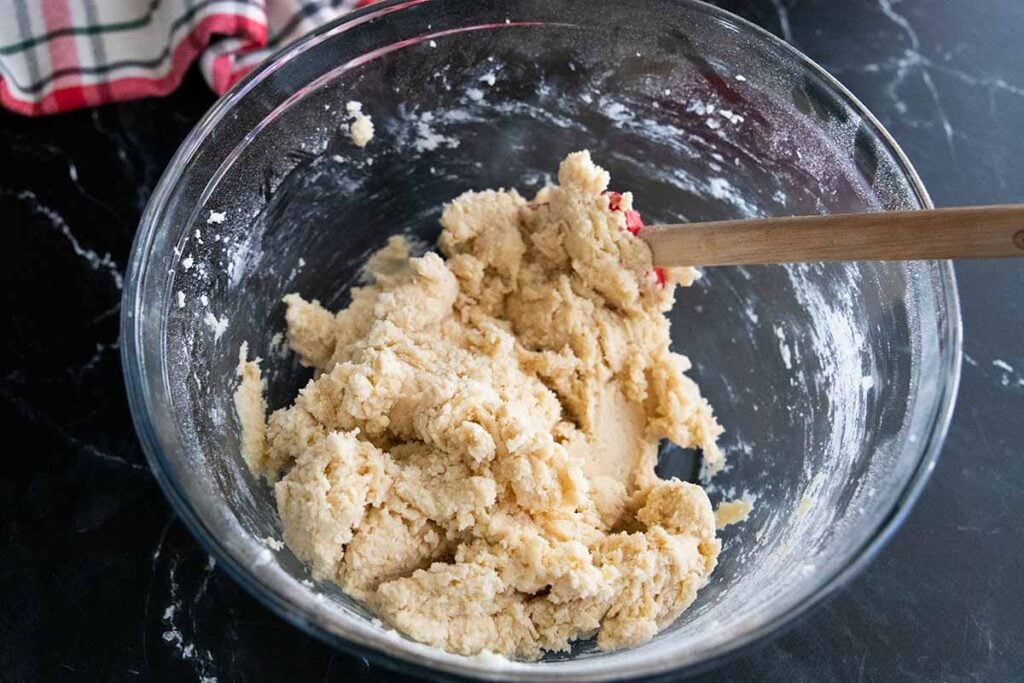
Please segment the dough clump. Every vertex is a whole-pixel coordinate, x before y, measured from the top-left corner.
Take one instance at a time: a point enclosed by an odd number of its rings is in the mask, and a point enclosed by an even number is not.
[[[753,500],[744,498],[734,500],[721,502],[715,511],[716,529],[721,529],[731,525],[742,523],[748,519],[753,507]]]
[[[346,103],[346,111],[349,116],[351,121],[349,125],[349,134],[352,141],[356,146],[361,148],[366,146],[373,137],[375,130],[372,121],[372,117],[363,113],[362,107],[362,103],[355,101],[350,101]]]
[[[251,417],[258,408],[259,365],[240,359],[245,461],[274,484],[286,545],[321,579],[332,580],[410,638],[468,656],[485,652],[526,659],[569,648],[571,641],[596,635],[598,647],[607,650],[642,643],[676,618],[707,582],[720,549],[712,507],[702,487],[678,480],[662,480],[654,473],[659,439],[702,450],[708,472],[722,466],[715,440],[721,431],[696,384],[684,374],[691,363],[670,349],[668,311],[677,284],[689,285],[698,274],[692,268],[653,270],[649,248],[631,233],[637,220],[630,194],[606,192],[610,176],[579,151],[561,162],[558,186],[542,189],[531,202],[514,191],[467,192],[444,207],[438,253],[412,257],[406,240],[394,236],[366,265],[372,284],[351,290],[351,305],[335,314],[294,294],[285,297],[289,346],[315,374],[290,407],[272,412],[266,425]]]

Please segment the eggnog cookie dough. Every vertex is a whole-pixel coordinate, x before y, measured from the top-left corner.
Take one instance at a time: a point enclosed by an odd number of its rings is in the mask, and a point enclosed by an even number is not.
[[[352,290],[352,304],[335,314],[294,294],[286,297],[289,346],[316,373],[290,407],[272,413],[266,425],[252,416],[261,409],[259,364],[240,359],[240,399],[246,463],[274,484],[286,544],[321,579],[331,580],[415,640],[467,655],[485,651],[532,659],[596,633],[598,647],[608,650],[644,642],[677,617],[707,582],[719,552],[714,513],[703,489],[687,482],[659,479],[654,472],[658,439],[667,438],[684,447],[701,449],[710,471],[722,465],[715,439],[721,431],[696,384],[685,375],[689,360],[669,350],[669,324],[662,313],[672,307],[675,285],[689,285],[698,274],[692,269],[652,270],[650,250],[634,235],[640,224],[630,195],[606,192],[610,176],[581,151],[561,162],[558,186],[545,188],[530,202],[514,191],[467,192],[444,207],[439,252],[411,258],[407,242],[395,236],[366,265],[373,284]]]

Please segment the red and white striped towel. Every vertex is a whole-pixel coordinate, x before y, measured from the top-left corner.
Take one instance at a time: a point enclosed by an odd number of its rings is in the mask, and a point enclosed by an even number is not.
[[[214,91],[221,94],[273,51],[317,26],[374,0],[0,0],[0,102],[8,109],[26,115],[50,114],[115,101],[169,94],[179,85],[188,67],[197,57],[204,77]]]

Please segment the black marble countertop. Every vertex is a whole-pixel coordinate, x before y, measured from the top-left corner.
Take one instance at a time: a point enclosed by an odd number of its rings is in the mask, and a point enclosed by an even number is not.
[[[174,96],[35,120],[0,113],[0,275],[3,279],[3,331],[0,335],[0,419],[7,441],[0,483],[0,679],[176,677],[210,680],[274,680],[289,677],[329,680],[399,680],[358,658],[334,651],[273,616],[218,569],[176,519],[147,468],[129,418],[118,357],[118,320],[122,273],[141,211],[174,149],[214,99],[194,72]],[[735,657],[706,678],[780,680],[1020,680],[1024,671],[1024,265],[1005,262],[957,263],[965,330],[965,361],[958,405],[943,455],[923,495],[902,529],[862,575],[786,633]],[[878,115],[917,166],[937,205],[1024,202],[1024,2],[1009,0],[728,0],[717,3],[777,32],[834,73]]]

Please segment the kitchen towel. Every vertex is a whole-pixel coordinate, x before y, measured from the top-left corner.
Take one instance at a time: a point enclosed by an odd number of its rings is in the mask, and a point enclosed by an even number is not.
[[[220,95],[269,54],[317,26],[374,0],[0,0],[0,102],[8,109],[26,115],[50,114],[116,101],[169,94],[178,86],[192,62],[198,59],[203,76],[214,91]]]

